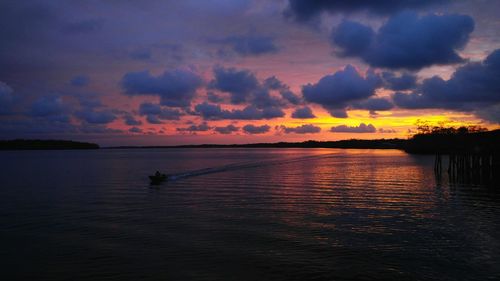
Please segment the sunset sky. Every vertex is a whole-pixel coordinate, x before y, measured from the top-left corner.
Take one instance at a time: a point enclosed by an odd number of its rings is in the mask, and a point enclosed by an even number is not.
[[[392,138],[407,138],[413,131],[417,119],[461,125],[477,124],[491,129],[498,128],[500,118],[500,0],[455,1],[422,0],[395,1],[391,0],[369,1],[250,0],[120,1],[71,0],[67,1],[0,1],[0,139],[29,138],[89,141],[104,145],[168,145],[214,143],[242,143],[287,141]]]

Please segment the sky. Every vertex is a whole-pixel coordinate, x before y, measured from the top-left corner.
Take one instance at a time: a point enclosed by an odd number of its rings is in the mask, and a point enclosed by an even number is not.
[[[369,1],[247,0],[123,1],[113,0],[17,1],[1,0],[0,8],[0,139],[31,138],[88,141],[107,146],[126,145],[172,145],[214,143],[243,143],[289,141],[392,138],[407,138],[414,132],[417,120],[457,126],[478,125],[491,129],[499,128],[500,121],[500,1],[492,0],[415,0],[399,1],[389,0]]]

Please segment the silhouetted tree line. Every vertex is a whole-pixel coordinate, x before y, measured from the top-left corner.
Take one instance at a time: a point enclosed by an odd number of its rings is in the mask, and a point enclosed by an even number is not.
[[[485,128],[478,126],[461,126],[459,127],[447,126],[445,122],[437,125],[431,125],[426,121],[417,121],[417,133],[411,137],[405,145],[404,150],[410,153],[435,154],[466,153],[498,153],[500,145],[500,130],[487,131]]]
[[[477,125],[463,126],[458,127],[447,125],[447,122],[440,122],[436,125],[432,125],[429,121],[417,120],[416,124],[417,128],[417,135],[420,134],[428,135],[431,134],[435,135],[440,134],[452,135],[473,133],[484,132],[489,131],[485,128]]]
[[[14,140],[8,140],[0,141],[0,150],[51,150],[74,149],[98,149],[99,145],[92,143],[81,142],[62,140],[33,140],[18,139]]]

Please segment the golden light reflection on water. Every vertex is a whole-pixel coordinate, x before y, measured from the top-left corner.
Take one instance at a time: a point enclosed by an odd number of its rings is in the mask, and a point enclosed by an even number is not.
[[[366,225],[356,225],[357,231],[378,232],[390,231],[376,222],[391,217],[394,212],[410,215],[415,218],[427,218],[429,211],[435,207],[435,179],[431,169],[427,167],[432,158],[426,157],[413,157],[396,150],[333,150],[326,149],[318,151],[320,156],[309,161],[293,163],[289,165],[279,173],[265,173],[270,177],[267,182],[275,184],[276,188],[270,189],[274,204],[280,208],[285,208],[287,212],[303,213],[305,217],[297,218],[284,217],[285,223],[298,227],[304,227],[303,224],[320,229],[332,229],[336,227],[335,219],[331,222],[331,218],[359,216],[368,220]]]

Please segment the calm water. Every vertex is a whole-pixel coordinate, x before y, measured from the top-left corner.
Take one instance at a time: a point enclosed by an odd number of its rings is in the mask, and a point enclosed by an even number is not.
[[[266,149],[186,149],[138,150],[62,151],[16,151],[0,152],[0,249],[2,280],[383,280],[484,280],[500,278],[500,188],[477,186],[449,185],[446,180],[436,180],[432,171],[434,157],[409,155],[395,150]],[[181,176],[178,180],[155,187],[150,186],[146,176],[158,169]]]

